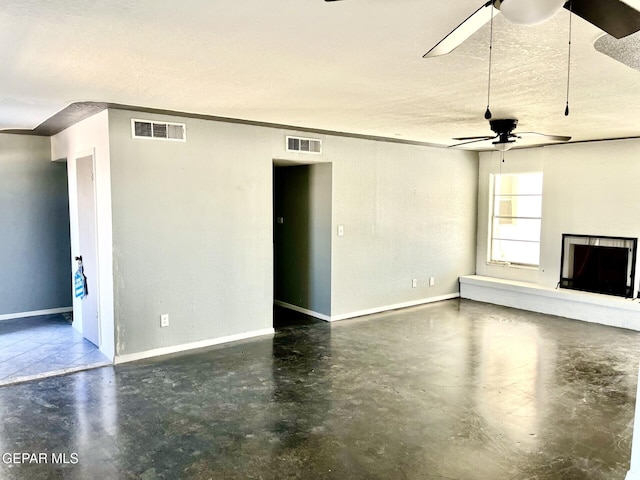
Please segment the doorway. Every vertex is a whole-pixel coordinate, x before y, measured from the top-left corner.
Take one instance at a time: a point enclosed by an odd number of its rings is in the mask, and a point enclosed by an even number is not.
[[[87,242],[94,247],[88,257],[96,258],[96,205],[94,193],[93,149],[70,158],[69,169],[66,160],[48,164],[40,171],[35,169],[27,171],[22,178],[34,182],[34,186],[48,185],[38,198],[37,189],[26,189],[32,210],[20,212],[22,216],[28,217],[32,226],[38,234],[33,236],[46,239],[32,253],[40,256],[30,260],[38,263],[51,295],[57,291],[63,291],[65,306],[42,310],[26,311],[22,314],[0,317],[0,386],[107,365],[112,363],[98,348],[97,343],[109,344],[108,338],[100,338],[98,331],[99,319],[94,312],[93,322],[87,321],[83,330],[81,304],[77,300],[75,315],[71,313],[72,260],[70,235],[71,209],[76,210],[70,198],[76,199],[75,186],[86,200],[81,200],[82,209],[78,209],[83,226],[87,212],[94,212],[88,218],[93,221],[93,239]],[[78,181],[68,181],[76,157],[88,157],[78,160],[80,175]],[[97,313],[98,288],[96,278],[90,274],[89,287],[93,286],[94,308]],[[28,277],[33,284],[38,277],[32,271]],[[86,235],[82,233],[81,242],[86,245]],[[85,318],[91,320],[91,314],[85,313]],[[90,267],[86,270],[97,271],[96,267]],[[29,266],[33,263],[21,262]]]
[[[274,305],[323,320],[330,320],[331,310],[331,252],[332,230],[332,167],[331,163],[311,164],[294,164],[274,161],[273,176]],[[274,315],[274,326],[278,326],[278,320]],[[276,313],[283,309],[275,309]]]
[[[82,265],[84,274],[86,278],[86,289],[85,296],[80,299],[80,312],[81,332],[84,337],[96,346],[100,347],[100,331],[98,269],[96,208],[94,155],[90,154],[76,159],[76,173],[78,208],[78,215],[79,255],[75,257],[77,266]]]

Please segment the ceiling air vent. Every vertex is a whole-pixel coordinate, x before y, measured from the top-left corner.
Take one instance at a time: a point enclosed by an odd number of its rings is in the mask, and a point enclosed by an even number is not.
[[[149,121],[147,120],[132,119],[132,134],[133,138],[137,138],[158,139],[174,141],[186,141],[186,124]]]
[[[286,136],[287,151],[293,152],[297,152],[318,154],[322,154],[322,141],[317,139],[313,139],[289,136]]]

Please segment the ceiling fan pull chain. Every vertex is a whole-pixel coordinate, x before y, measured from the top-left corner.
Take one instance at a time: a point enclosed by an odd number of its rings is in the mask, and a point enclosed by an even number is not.
[[[493,3],[489,9],[491,18],[490,23],[490,33],[489,56],[489,61],[488,84],[487,108],[483,117],[488,120],[492,118],[492,115],[489,106],[490,102],[491,80],[492,53],[493,37]]]
[[[567,88],[566,105],[564,115],[567,116],[569,115],[569,100],[570,78],[571,55],[572,33],[572,15],[573,17],[572,8],[572,0],[569,0],[569,33],[568,54],[567,77]]]

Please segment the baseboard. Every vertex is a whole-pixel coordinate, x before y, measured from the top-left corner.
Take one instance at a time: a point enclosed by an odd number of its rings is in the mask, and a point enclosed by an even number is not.
[[[417,300],[395,304],[358,311],[332,316],[331,317],[330,321],[338,321],[372,314],[381,313],[387,311],[416,306],[431,303],[457,298],[461,295],[457,292],[455,293],[449,294]]]
[[[64,313],[71,312],[73,311],[73,307],[61,307],[63,308],[58,308],[43,310],[5,314],[0,315],[0,321],[31,317]]]
[[[184,344],[154,349],[136,353],[115,356],[114,364],[120,364],[169,354],[208,347],[226,343],[262,336],[272,335],[276,332],[272,327],[267,329],[259,330],[205,340]]]
[[[330,316],[313,311],[294,305],[284,302],[278,300],[274,300],[274,304],[278,306],[292,310],[321,320],[328,321],[332,321]]]

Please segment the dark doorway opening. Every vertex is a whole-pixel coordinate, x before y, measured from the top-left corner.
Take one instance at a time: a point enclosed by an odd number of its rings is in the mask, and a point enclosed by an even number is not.
[[[274,301],[276,305],[303,315],[289,314],[283,323],[290,323],[293,318],[301,318],[311,316],[321,319],[328,319],[331,314],[331,299],[332,167],[331,163],[309,164],[299,164],[288,162],[276,162],[273,169],[273,193]],[[274,327],[282,322],[282,315],[276,316],[277,310],[274,314]]]

